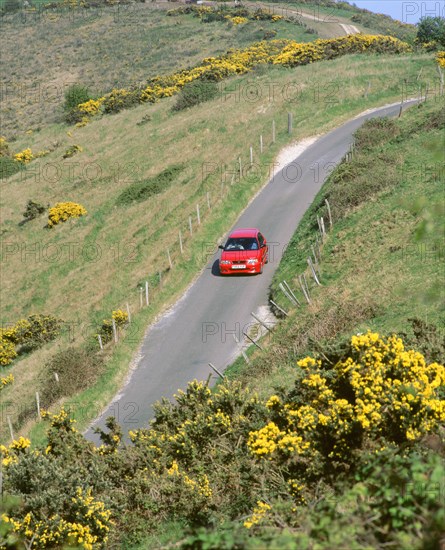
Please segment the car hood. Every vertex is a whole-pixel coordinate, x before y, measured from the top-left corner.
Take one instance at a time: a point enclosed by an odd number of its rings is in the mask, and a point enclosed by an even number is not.
[[[229,251],[223,250],[221,254],[221,260],[237,261],[241,261],[256,258],[260,258],[261,254],[261,250],[237,250]]]

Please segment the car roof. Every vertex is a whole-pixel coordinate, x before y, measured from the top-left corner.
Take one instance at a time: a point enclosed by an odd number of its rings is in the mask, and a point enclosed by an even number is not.
[[[229,237],[230,238],[251,237],[255,237],[259,231],[258,229],[254,228],[239,228],[241,229],[237,229],[230,234]]]

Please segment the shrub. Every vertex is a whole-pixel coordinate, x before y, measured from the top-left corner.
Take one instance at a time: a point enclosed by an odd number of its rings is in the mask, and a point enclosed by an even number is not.
[[[136,89],[124,90],[126,89],[113,89],[110,93],[106,95],[103,102],[104,108],[105,113],[117,113],[124,109],[132,107],[140,103],[140,90]]]
[[[9,157],[4,156],[0,156],[0,180],[4,180],[11,176],[20,171],[21,167],[21,163],[17,162],[13,159]]]
[[[259,430],[252,431],[249,436],[248,445],[252,453],[262,459],[266,458],[289,469],[289,475],[309,479],[311,475],[326,475],[340,470],[349,471],[354,468],[358,450],[389,444],[407,445],[436,430],[445,420],[445,403],[442,399],[445,382],[445,367],[436,363],[427,364],[419,352],[406,350],[401,339],[395,336],[384,338],[375,333],[353,336],[349,344],[342,350],[335,350],[331,356],[326,350],[321,359],[309,357],[298,361],[299,372],[294,390],[283,396],[272,395],[266,403],[271,412],[268,423]]]
[[[83,150],[82,147],[76,144],[74,144],[67,149],[63,155],[63,158],[70,158]]]
[[[3,332],[0,336],[0,366],[6,366],[10,364],[17,356],[17,352],[14,343],[9,340],[9,339],[4,337]]]
[[[26,164],[32,161],[34,157],[30,148],[28,148],[14,155],[14,160],[22,164]]]
[[[131,185],[120,194],[117,198],[116,203],[124,206],[132,204],[134,202],[141,202],[149,198],[154,195],[161,193],[170,187],[174,182],[176,177],[183,171],[184,167],[183,165],[174,165],[161,172],[157,175],[140,182],[135,183]]]
[[[0,380],[0,391],[6,387],[6,386],[10,385],[14,382],[14,378],[12,374],[9,375],[4,377],[1,377]]]
[[[65,93],[65,101],[63,107],[68,117],[70,112],[74,109],[80,104],[86,102],[93,98],[87,86],[79,84],[74,84],[68,88],[68,89]]]
[[[99,333],[104,344],[112,340],[113,334],[113,319],[117,329],[123,327],[127,324],[128,320],[128,314],[120,309],[112,312],[112,318],[104,320]]]
[[[5,138],[1,136],[0,137],[0,157],[8,157],[10,153],[9,152],[9,145]]]
[[[46,209],[44,206],[38,203],[31,200],[29,200],[26,207],[24,214],[23,212],[23,216],[27,222],[34,219],[41,215]]]
[[[375,146],[385,144],[391,139],[397,136],[400,132],[399,127],[394,120],[386,117],[370,119],[364,123],[362,127],[357,130],[354,135],[354,139],[356,148],[362,150],[367,150]]]
[[[50,359],[46,366],[43,382],[43,390],[41,393],[41,399],[44,406],[48,408],[61,397],[69,397],[90,386],[95,382],[101,373],[103,368],[103,359],[96,354],[82,347],[72,347],[58,352]],[[54,381],[56,373],[58,377],[58,382]]]
[[[62,203],[56,203],[55,206],[49,209],[47,226],[51,228],[53,226],[66,221],[71,218],[77,218],[83,216],[87,214],[87,210],[81,205],[73,202],[64,202]]]
[[[30,351],[36,349],[53,340],[60,334],[61,325],[63,321],[55,317],[50,315],[34,314],[25,319],[20,320],[10,329],[6,333],[8,339],[13,343],[20,348],[20,351]]]
[[[218,95],[218,88],[216,83],[208,81],[193,81],[185,86],[180,93],[172,110],[177,111],[183,110],[213,99]]]
[[[445,47],[445,18],[438,16],[434,17],[428,16],[421,19],[417,26],[417,35],[416,40],[421,44],[434,43],[443,47]]]

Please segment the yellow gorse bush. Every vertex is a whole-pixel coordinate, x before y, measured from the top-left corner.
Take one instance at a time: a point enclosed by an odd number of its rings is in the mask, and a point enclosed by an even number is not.
[[[260,524],[266,515],[269,510],[272,509],[270,505],[262,501],[258,501],[256,507],[255,507],[251,516],[248,520],[244,521],[244,525],[247,529],[251,529],[255,525]]]
[[[52,516],[44,520],[37,520],[32,511],[27,513],[21,520],[4,514],[2,520],[11,525],[13,531],[29,541],[33,540],[31,548],[50,548],[59,547],[66,544],[72,545],[85,550],[91,550],[103,547],[107,540],[109,531],[112,524],[110,511],[106,509],[104,503],[94,498],[90,489],[85,490],[79,487],[76,491],[76,496],[72,498],[72,508],[70,522],[58,515]]]
[[[48,218],[48,227],[53,227],[53,226],[66,221],[70,218],[77,218],[83,216],[87,214],[87,210],[81,205],[73,202],[63,202],[57,203],[49,209]]]
[[[240,16],[232,16],[229,15],[225,16],[225,19],[235,26],[237,25],[244,24],[248,22],[248,18]]]
[[[9,145],[5,137],[1,136],[0,137],[0,157],[3,156],[9,156]]]
[[[0,366],[6,366],[10,364],[17,356],[17,352],[14,343],[7,337],[3,331],[0,334]],[[8,330],[4,332],[9,332]]]
[[[34,157],[30,148],[27,148],[22,151],[14,155],[14,160],[23,164],[26,164],[32,161]]]
[[[77,109],[82,125],[101,112],[108,113],[117,112],[141,103],[154,102],[164,97],[169,97],[180,91],[186,84],[198,79],[218,81],[231,76],[245,73],[262,64],[271,64],[289,66],[303,65],[352,53],[363,53],[367,52],[400,54],[411,51],[409,45],[391,36],[357,34],[325,40],[318,40],[308,43],[300,43],[290,40],[274,40],[257,42],[243,49],[230,51],[222,56],[205,58],[198,66],[164,76],[157,76],[150,79],[144,88],[124,89],[115,89],[97,100],[92,100],[78,105]],[[246,18],[227,16],[238,21]]]
[[[438,51],[436,55],[436,60],[440,68],[445,68],[445,51]]]
[[[445,367],[436,363],[427,364],[422,354],[412,350],[405,350],[402,340],[396,336],[382,337],[376,333],[369,333],[351,337],[350,355],[338,362],[331,371],[321,361],[308,357],[298,362],[298,366],[305,373],[301,383],[307,394],[304,398],[304,404],[283,401],[277,396],[271,396],[265,405],[270,409],[271,419],[263,428],[250,432],[247,445],[253,454],[271,459],[275,457],[284,459],[291,454],[316,458],[320,452],[327,452],[330,459],[341,459],[347,457],[366,438],[374,440],[381,439],[400,444],[415,440],[435,430],[445,419],[445,402],[440,398],[445,386]]]
[[[0,391],[6,387],[14,382],[14,378],[12,374],[9,375],[5,377],[0,377]]]

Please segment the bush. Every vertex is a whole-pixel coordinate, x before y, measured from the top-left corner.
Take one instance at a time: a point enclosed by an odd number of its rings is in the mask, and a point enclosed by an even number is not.
[[[49,407],[61,397],[69,397],[89,387],[97,380],[103,369],[103,361],[101,357],[81,347],[73,347],[57,352],[50,360],[46,366],[41,395],[42,404],[47,408]],[[55,379],[56,373],[58,377],[58,383]]]
[[[76,144],[74,144],[67,149],[63,155],[63,158],[70,158],[74,156],[76,154],[83,151],[82,147]]]
[[[209,81],[201,81],[197,80],[185,85],[178,97],[175,104],[172,109],[175,111],[179,111],[188,108],[192,107],[206,101],[214,99],[218,94],[218,87],[216,83]]]
[[[391,139],[397,136],[400,132],[398,124],[392,119],[385,117],[372,119],[367,121],[358,129],[354,135],[355,147],[360,150],[367,150],[375,146],[386,144]]]
[[[17,356],[17,354],[14,343],[9,340],[9,339],[4,337],[3,332],[0,336],[0,366],[6,366],[12,363],[12,362]]]
[[[445,47],[445,19],[439,16],[433,17],[427,16],[429,17],[423,17],[418,24],[417,36],[416,38],[419,43],[422,44],[434,43],[443,47]]]
[[[23,164],[27,164],[33,160],[34,156],[30,148],[28,148],[14,155],[14,160],[19,163]]]
[[[63,321],[62,320],[50,315],[35,314],[30,316],[26,319],[21,319],[10,329],[3,334],[7,338],[18,347],[20,352],[26,352],[34,350],[55,339],[60,333],[61,326]]]
[[[38,203],[31,200],[29,200],[26,207],[24,214],[23,212],[23,216],[27,222],[34,219],[41,215],[46,209],[44,206]]]
[[[131,185],[120,194],[117,198],[116,203],[124,206],[132,204],[134,202],[141,202],[149,198],[154,195],[159,194],[166,190],[174,183],[175,179],[185,167],[182,165],[173,165],[157,175],[140,182],[135,183]]]
[[[70,218],[77,218],[83,216],[87,214],[87,210],[81,205],[73,202],[64,202],[62,203],[56,203],[55,206],[49,209],[47,226],[51,228],[53,226],[66,221]]]
[[[0,136],[0,157],[8,157],[10,153],[9,150],[9,145],[8,143],[4,137]]]
[[[13,159],[9,157],[5,156],[0,156],[0,181],[8,178],[21,170],[21,164]]]
[[[63,107],[68,117],[70,112],[74,109],[80,104],[92,99],[92,95],[87,87],[80,84],[74,84],[68,88],[68,89],[65,93],[65,101]]]
[[[104,320],[98,335],[102,336],[101,337],[103,345],[104,344],[112,340],[113,334],[113,319],[115,322],[116,328],[118,329],[125,326],[128,321],[128,314],[120,309],[112,312],[112,318]]]
[[[332,351],[324,350],[321,359],[307,357],[297,362],[299,368],[294,390],[282,395],[271,395],[266,405],[271,411],[269,421],[260,429],[249,433],[248,446],[253,454],[264,460],[269,459],[287,469],[289,475],[309,483],[311,477],[337,475],[341,471],[352,472],[355,468],[359,451],[389,445],[409,445],[431,432],[435,432],[445,420],[445,410],[442,393],[445,382],[445,367],[436,363],[427,364],[421,353],[406,349],[401,339],[395,336],[385,338],[376,333],[353,335],[349,344]]]

